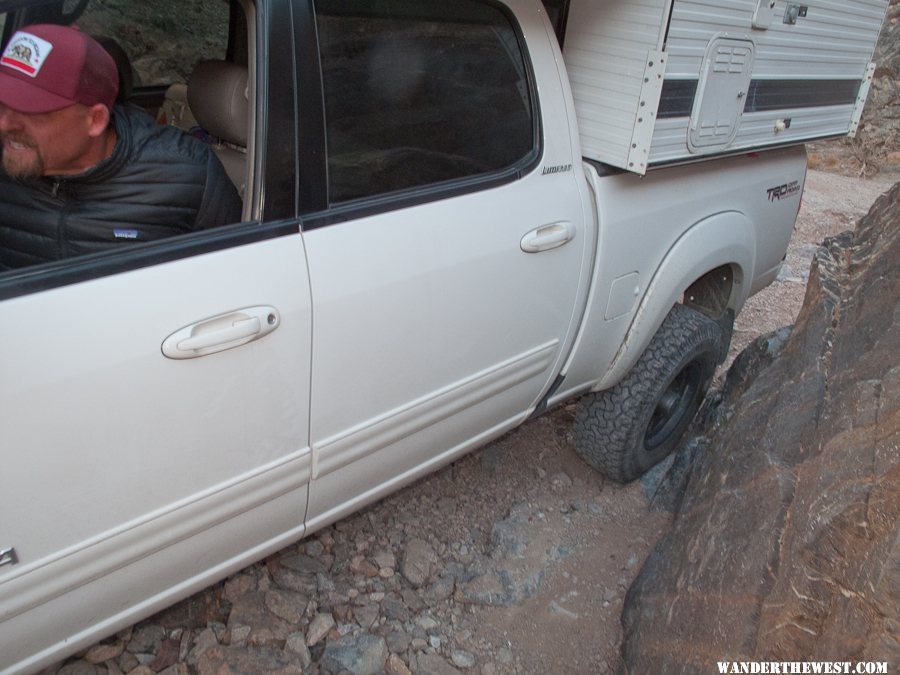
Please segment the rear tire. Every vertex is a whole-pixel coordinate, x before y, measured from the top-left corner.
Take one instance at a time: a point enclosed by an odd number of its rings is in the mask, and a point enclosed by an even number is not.
[[[638,361],[622,381],[611,389],[585,396],[580,400],[575,419],[574,440],[577,453],[591,466],[617,482],[626,483],[636,479],[671,453],[679,443],[697,411],[708,388],[718,361],[723,332],[718,324],[703,314],[682,305],[675,305]]]

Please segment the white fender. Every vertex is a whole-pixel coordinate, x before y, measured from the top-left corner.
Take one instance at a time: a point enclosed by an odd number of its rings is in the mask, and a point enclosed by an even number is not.
[[[695,224],[678,239],[662,260],[644,294],[623,342],[611,365],[594,390],[599,391],[613,386],[624,377],[646,348],[672,306],[680,301],[684,292],[692,283],[711,270],[724,265],[731,265],[734,270],[734,288],[728,305],[737,312],[749,296],[757,249],[754,224],[743,214],[734,210],[711,216]]]

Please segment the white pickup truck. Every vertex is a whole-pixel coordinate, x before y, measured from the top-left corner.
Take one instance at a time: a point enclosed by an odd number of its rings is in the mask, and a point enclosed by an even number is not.
[[[777,0],[619,2],[495,0],[184,0],[175,4],[98,0],[0,0],[2,35],[34,22],[69,22],[122,43],[128,97],[166,123],[203,126],[244,199],[243,223],[0,274],[0,498],[0,672],[35,671],[224,577],[486,443],[561,402],[581,396],[575,438],[584,460],[619,482],[633,479],[673,450],[698,406],[715,366],[726,352],[734,318],[749,296],[776,278],[799,210],[806,165],[803,140],[853,131],[886,0],[792,4]],[[172,84],[198,57],[204,60],[184,85]]]

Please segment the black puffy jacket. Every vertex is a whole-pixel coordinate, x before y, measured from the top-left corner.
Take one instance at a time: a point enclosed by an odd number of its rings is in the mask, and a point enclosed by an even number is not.
[[[241,213],[240,199],[217,157],[207,145],[170,126],[157,125],[153,119],[134,107],[115,106],[113,114],[117,140],[112,156],[84,173],[72,176],[46,177],[29,181],[12,181],[0,168],[0,269],[10,269],[131,244],[239,221]]]

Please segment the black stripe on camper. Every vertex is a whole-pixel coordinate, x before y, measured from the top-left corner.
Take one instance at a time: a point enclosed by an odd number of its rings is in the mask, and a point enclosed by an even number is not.
[[[663,84],[657,118],[661,119],[682,117],[691,115],[693,103],[698,85],[698,80],[665,79]]]
[[[857,80],[752,80],[750,86],[744,110],[746,113],[798,108],[816,107],[855,104],[861,83]]]
[[[745,113],[792,109],[854,104],[858,96],[860,84],[860,80],[769,80],[757,79],[751,81],[744,110]],[[657,118],[662,119],[691,116],[699,80],[669,79],[664,81]]]

